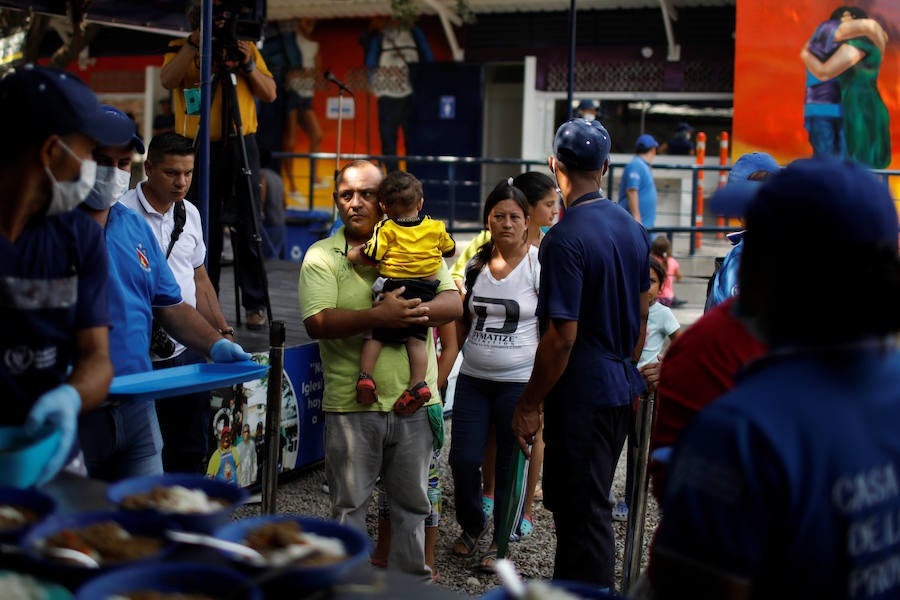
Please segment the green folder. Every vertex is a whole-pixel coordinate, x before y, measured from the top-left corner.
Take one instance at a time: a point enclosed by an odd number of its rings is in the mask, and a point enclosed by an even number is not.
[[[504,501],[498,505],[499,522],[495,523],[497,531],[497,541],[498,545],[497,554],[498,558],[503,558],[507,556],[510,535],[516,530],[524,513],[524,503],[526,495],[527,477],[529,461],[521,449],[515,448],[511,459],[510,472]]]

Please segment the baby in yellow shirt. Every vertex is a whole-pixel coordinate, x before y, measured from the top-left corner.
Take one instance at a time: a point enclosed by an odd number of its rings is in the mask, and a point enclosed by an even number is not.
[[[377,192],[379,203],[387,218],[376,225],[373,235],[367,244],[348,250],[348,259],[357,264],[373,264],[378,266],[379,275],[372,288],[376,295],[402,287],[406,288],[402,295],[405,299],[420,298],[425,302],[434,298],[438,284],[435,277],[443,259],[455,254],[455,242],[446,230],[443,222],[419,215],[424,203],[422,183],[414,176],[404,171],[396,171],[387,175],[380,185]],[[376,328],[364,343],[361,354],[360,373],[357,384],[357,401],[365,405],[373,405],[377,400],[376,384],[371,374],[384,343],[405,344],[410,362],[410,385],[394,404],[394,411],[403,414],[412,414],[430,399],[432,394],[425,381],[427,366],[426,339],[428,327],[423,325],[399,329]]]

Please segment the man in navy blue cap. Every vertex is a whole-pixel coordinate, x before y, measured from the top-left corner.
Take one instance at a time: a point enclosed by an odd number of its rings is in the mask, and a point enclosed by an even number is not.
[[[864,597],[895,598],[900,596],[900,583],[895,567],[900,559],[897,517],[900,512],[900,453],[896,425],[900,418],[900,353],[895,346],[900,323],[896,302],[900,289],[897,212],[887,187],[864,168],[846,161],[809,159],[794,162],[755,189],[744,187],[747,206],[738,309],[771,348],[768,354],[744,371],[735,388],[702,411],[678,442],[670,471],[663,519],[658,532],[652,577],[659,597],[726,597]],[[808,253],[809,238],[800,231],[828,240],[828,274],[840,273],[841,285],[835,286],[827,303],[815,297],[815,282],[798,274],[796,259]]]
[[[74,440],[78,413],[98,406],[105,399],[112,376],[107,333],[109,322],[106,301],[107,260],[101,230],[82,213],[70,211],[83,200],[93,185],[96,166],[90,155],[96,143],[125,143],[131,133],[125,128],[106,126],[95,94],[73,74],[53,69],[26,66],[0,80],[0,112],[15,116],[4,123],[5,144],[0,145],[0,195],[3,205],[0,215],[0,294],[4,307],[0,321],[0,392],[4,397],[3,425],[23,425],[32,430],[49,423],[62,433],[57,451],[45,467],[40,479],[46,482],[68,461]]]
[[[653,179],[651,164],[656,155],[659,144],[651,134],[642,134],[637,138],[636,143],[635,157],[626,165],[620,181],[618,202],[629,211],[636,220],[648,229],[654,227],[655,223],[657,203],[657,191]]]
[[[601,195],[600,182],[609,165],[610,134],[597,122],[572,119],[558,129],[549,166],[555,174],[567,208],[566,218],[549,231],[540,247],[540,263],[553,267],[542,270],[537,310],[543,333],[535,357],[535,366],[514,414],[513,428],[521,447],[527,452],[544,414],[545,465],[544,488],[545,505],[553,512],[557,536],[554,578],[590,582],[601,588],[614,588],[615,548],[609,494],[618,457],[632,421],[632,401],[645,387],[636,366],[643,344],[649,305],[649,240],[646,232],[628,213]]]

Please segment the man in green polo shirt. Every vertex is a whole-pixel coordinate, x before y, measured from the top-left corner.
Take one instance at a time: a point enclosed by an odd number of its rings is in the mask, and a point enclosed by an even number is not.
[[[376,479],[380,473],[390,502],[391,528],[390,567],[432,581],[424,559],[424,522],[431,509],[427,493],[427,475],[432,453],[433,436],[425,406],[408,417],[393,411],[394,402],[408,386],[409,364],[403,345],[386,345],[381,352],[373,374],[379,388],[378,401],[369,407],[356,402],[356,385],[364,333],[376,327],[400,327],[425,324],[437,326],[462,316],[461,298],[445,266],[437,274],[440,283],[436,297],[428,302],[402,299],[403,288],[385,294],[383,301],[373,307],[370,290],[377,274],[374,266],[355,266],[346,259],[347,249],[367,242],[382,214],[375,194],[383,176],[380,169],[368,161],[353,161],[342,168],[336,179],[335,203],[345,226],[334,235],[311,246],[304,257],[299,280],[299,296],[302,319],[311,338],[318,339],[324,372],[325,450],[326,476],[329,484],[333,518],[365,530],[365,518]],[[437,370],[433,338],[429,335],[427,381],[429,388],[436,389]],[[436,395],[428,404],[440,402]]]

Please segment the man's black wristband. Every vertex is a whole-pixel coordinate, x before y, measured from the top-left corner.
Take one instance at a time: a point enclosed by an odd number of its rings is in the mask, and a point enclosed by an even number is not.
[[[245,74],[249,74],[256,68],[255,59],[251,58],[248,62],[242,65],[242,69]]]

